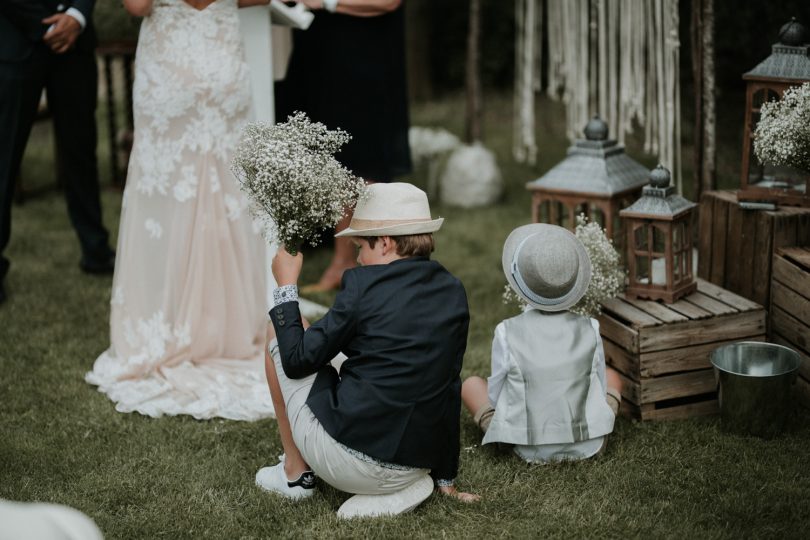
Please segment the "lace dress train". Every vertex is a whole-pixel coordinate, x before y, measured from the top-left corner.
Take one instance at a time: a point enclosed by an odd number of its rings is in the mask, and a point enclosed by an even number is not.
[[[263,347],[266,321],[265,246],[258,225],[248,216],[247,203],[228,167],[242,126],[249,119],[251,94],[238,23],[236,0],[218,0],[200,12],[181,0],[155,0],[152,13],[141,25],[136,61],[134,92],[135,138],[123,200],[117,259],[111,301],[110,348],[101,355],[85,378],[116,402],[116,410],[152,416],[186,414],[199,418],[223,417],[248,421],[272,415],[272,405],[264,374]]]

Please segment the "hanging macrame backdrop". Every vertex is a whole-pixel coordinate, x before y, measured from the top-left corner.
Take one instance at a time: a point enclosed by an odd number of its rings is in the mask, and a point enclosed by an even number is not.
[[[572,140],[582,136],[582,130],[592,116],[597,113],[609,124],[612,135],[621,142],[638,126],[644,130],[644,151],[658,156],[660,162],[671,170],[679,191],[682,187],[680,153],[680,92],[679,71],[678,0],[516,0],[516,73],[515,90],[514,155],[519,161],[536,162],[534,96],[540,89],[540,70],[543,44],[547,45],[547,91],[550,96],[565,102],[567,111],[567,136]],[[545,11],[546,24],[541,20]]]

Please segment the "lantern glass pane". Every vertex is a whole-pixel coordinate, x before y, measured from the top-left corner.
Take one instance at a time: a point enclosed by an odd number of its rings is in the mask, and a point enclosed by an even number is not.
[[[653,242],[652,251],[658,253],[664,253],[666,245],[666,231],[658,226],[653,226]]]
[[[662,256],[660,257],[654,257],[652,261],[652,284],[655,285],[665,286],[667,283],[667,275],[666,258]]]
[[[673,256],[673,284],[676,284],[680,282],[683,276],[682,271],[682,266],[683,256],[681,252],[676,252]]]
[[[549,201],[543,201],[537,205],[537,216],[538,222],[543,223],[549,223]]]
[[[635,260],[635,282],[641,284],[650,284],[649,273],[649,258],[646,256],[642,256],[636,255]]]
[[[753,109],[760,109],[763,103],[771,101],[777,101],[779,98],[779,93],[772,89],[765,88],[759,90],[754,93],[752,100],[752,105]]]
[[[590,219],[595,222],[599,224],[603,229],[606,228],[605,215],[603,211],[599,208],[595,206],[591,205],[590,208]]]
[[[648,250],[648,227],[642,225],[634,230],[634,236],[635,240],[634,244],[636,250]]]

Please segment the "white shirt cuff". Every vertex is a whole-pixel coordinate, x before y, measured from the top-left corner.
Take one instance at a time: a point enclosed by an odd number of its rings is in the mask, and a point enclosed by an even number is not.
[[[86,26],[86,20],[83,14],[77,9],[73,7],[70,7],[64,12],[68,15],[74,18],[80,25],[82,30],[84,30]]]
[[[297,285],[285,285],[287,286],[278,287],[273,290],[273,307],[274,307],[282,303],[293,301],[299,301]]]

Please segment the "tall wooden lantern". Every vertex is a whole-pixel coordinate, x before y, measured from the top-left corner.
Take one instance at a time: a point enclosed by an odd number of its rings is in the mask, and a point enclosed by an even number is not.
[[[737,199],[741,201],[766,201],[780,204],[810,206],[810,171],[803,171],[787,166],[761,165],[754,152],[753,135],[760,116],[760,109],[763,103],[780,99],[788,88],[810,81],[810,36],[805,27],[794,19],[782,27],[779,34],[779,42],[772,46],[772,54],[750,71],[742,75],[747,84],[746,99],[746,110],[741,177],[741,188]]]
[[[624,237],[619,210],[637,198],[646,183],[649,170],[625,154],[623,146],[608,138],[608,125],[596,115],[584,128],[585,139],[576,141],[568,150],[568,156],[537,180],[527,183],[526,188],[532,192],[532,218],[534,222],[546,222],[566,227],[574,231],[577,215],[582,213],[605,228],[608,238],[612,238],[617,245],[621,245]]]
[[[649,174],[650,185],[644,187],[641,198],[627,208],[621,210],[620,215],[625,222],[626,238],[626,252],[629,280],[625,294],[634,298],[660,299],[672,303],[696,290],[697,285],[694,279],[692,265],[692,228],[693,210],[697,205],[676,194],[670,183],[671,176],[669,171],[660,164]]]

